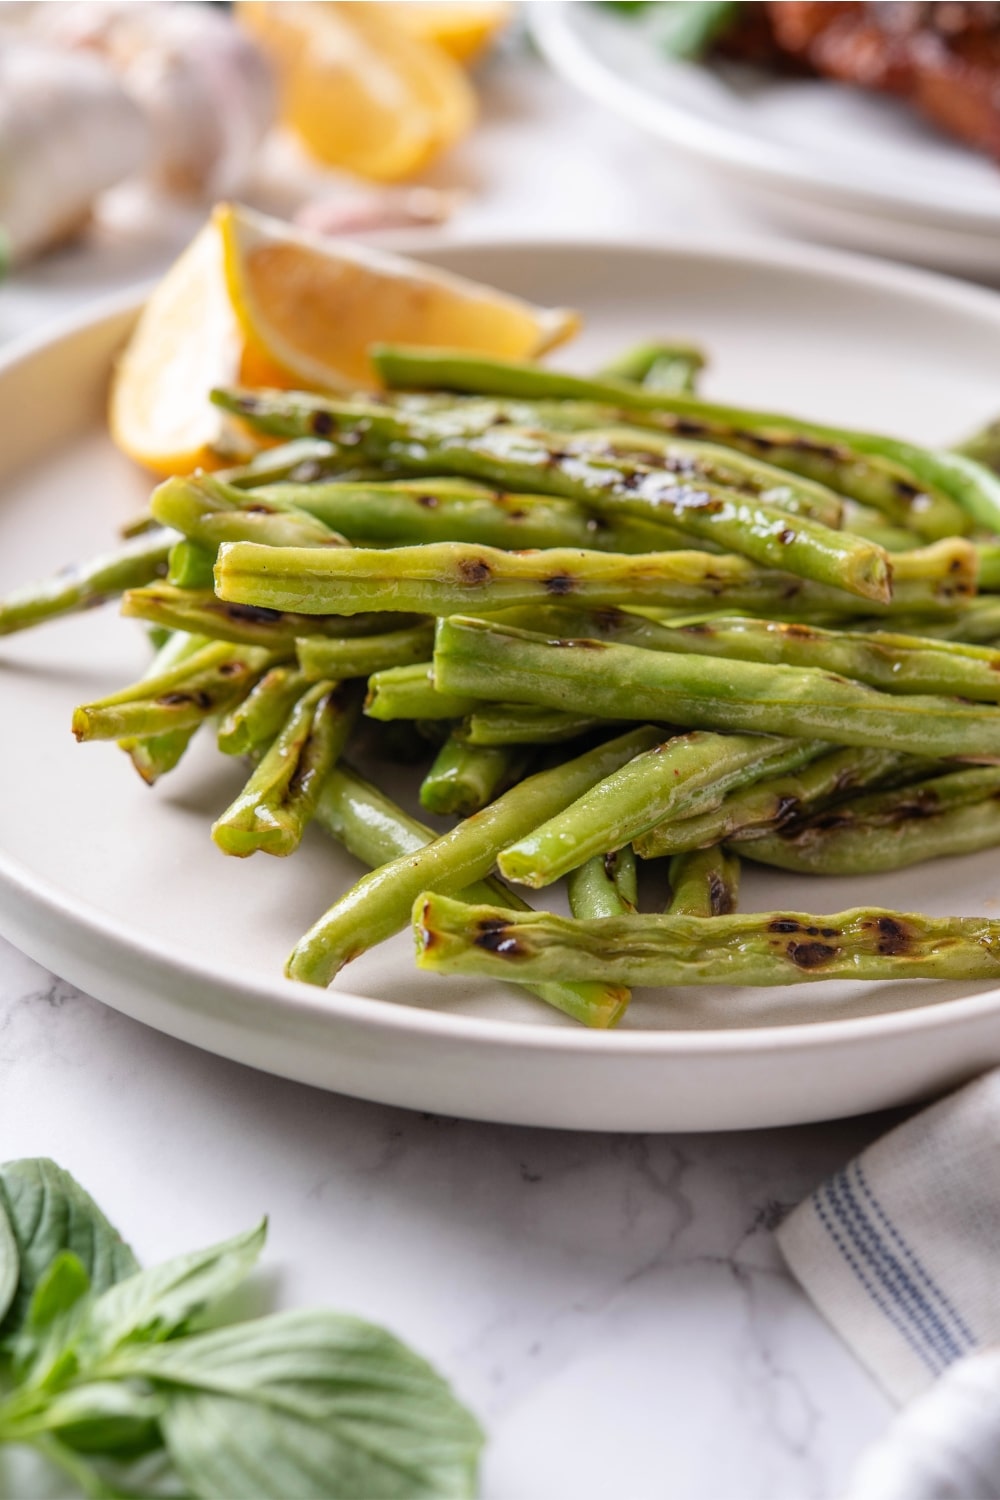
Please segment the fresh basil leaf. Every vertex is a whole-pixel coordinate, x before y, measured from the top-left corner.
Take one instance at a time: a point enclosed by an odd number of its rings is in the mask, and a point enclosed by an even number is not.
[[[169,1393],[161,1424],[167,1447],[193,1493],[205,1500],[344,1500],[465,1500],[474,1495],[482,1431],[432,1367],[385,1331],[361,1321],[323,1310],[290,1312],[153,1346],[132,1345],[120,1350],[113,1363],[118,1374],[146,1378]]]
[[[162,1448],[155,1452],[124,1463],[113,1460],[101,1462],[98,1466],[114,1500],[198,1500],[178,1474],[167,1451]]]
[[[89,1278],[83,1264],[73,1252],[61,1251],[36,1285],[23,1325],[11,1341],[14,1374],[23,1383],[33,1385],[58,1384],[61,1378],[71,1376],[76,1370],[75,1354],[72,1350],[72,1335],[82,1325],[85,1312],[83,1301],[89,1293]]]
[[[65,1312],[90,1291],[90,1278],[80,1258],[73,1251],[60,1251],[36,1284],[26,1315],[25,1325],[28,1330],[37,1330],[50,1324],[61,1314]]]
[[[197,1500],[177,1474],[172,1462],[163,1447],[151,1454],[125,1460],[80,1454],[50,1436],[43,1436],[31,1449],[23,1446],[0,1449],[0,1494],[6,1499],[67,1500],[67,1493],[82,1494],[90,1500]],[[72,1487],[58,1477],[71,1476]],[[48,1460],[44,1470],[41,1460]]]
[[[256,1261],[266,1239],[267,1221],[263,1220],[259,1226],[200,1252],[183,1255],[133,1275],[111,1287],[94,1301],[80,1341],[80,1362],[86,1366],[110,1354],[118,1345],[134,1340],[156,1341],[169,1339],[203,1311],[207,1304],[225,1295],[246,1278]]]
[[[79,1258],[97,1293],[139,1270],[135,1256],[92,1199],[71,1175],[46,1158],[13,1161],[0,1167],[0,1203],[18,1251],[19,1280],[0,1327],[0,1337],[10,1337],[24,1322],[35,1288],[59,1252],[69,1249]]]
[[[101,1472],[87,1460],[62,1444],[58,1440],[46,1435],[39,1438],[33,1445],[34,1449],[65,1474],[69,1475],[87,1500],[126,1500],[116,1490],[109,1486]]]
[[[12,1226],[0,1201],[0,1323],[1,1325],[15,1296],[20,1275],[20,1259],[17,1245]]]
[[[88,1384],[75,1385],[52,1396],[37,1420],[44,1423],[45,1430],[76,1451],[94,1454],[111,1453],[121,1456],[150,1452],[163,1445],[158,1423],[165,1405],[163,1396],[125,1381],[96,1381]]]

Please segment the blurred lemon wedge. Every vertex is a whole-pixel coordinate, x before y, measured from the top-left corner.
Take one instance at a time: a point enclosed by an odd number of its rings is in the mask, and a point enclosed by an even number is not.
[[[359,0],[347,5],[330,0],[241,0],[236,13],[275,62],[282,85],[282,116],[314,156],[326,164],[376,180],[390,181],[414,174],[468,131],[475,117],[475,97],[460,65],[441,47],[422,38],[392,14],[398,7]]]
[[[463,0],[401,0],[380,5],[382,15],[390,14],[396,23],[421,39],[438,45],[458,61],[468,64],[481,54],[511,17],[512,4],[499,2],[467,3]]]
[[[579,327],[579,316],[567,310],[542,308],[448,272],[359,244],[331,240],[242,209],[224,205],[216,210],[214,220],[223,246],[226,282],[231,302],[248,347],[301,382],[321,389],[346,390],[378,384],[366,350],[375,342],[437,345],[515,359],[530,359],[568,338]]]
[[[338,391],[378,385],[366,351],[375,342],[438,345],[512,359],[531,359],[573,335],[581,321],[573,311],[543,308],[433,267],[357,244],[323,238],[239,206],[222,204],[164,278],[148,302],[117,365],[112,385],[109,420],[113,440],[128,455],[159,474],[185,473],[233,461],[247,452],[252,440],[208,402],[208,393],[215,385],[299,386]]]

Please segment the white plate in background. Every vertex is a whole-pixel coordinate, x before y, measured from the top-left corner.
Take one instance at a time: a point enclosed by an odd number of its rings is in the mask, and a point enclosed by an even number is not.
[[[147,658],[142,630],[107,608],[0,640],[0,930],[27,952],[90,993],[149,1024],[238,1061],[341,1092],[446,1114],[580,1129],[713,1129],[781,1124],[862,1111],[916,1097],[1000,1061],[1000,993],[978,984],[813,984],[781,990],[641,992],[620,1032],[587,1033],[511,988],[418,974],[406,934],[350,966],[328,993],[283,980],[282,961],[298,935],[361,872],[315,829],[292,859],[226,860],[209,840],[209,824],[242,784],[244,770],[200,736],[176,772],[148,789],[113,745],[76,746],[68,729],[72,707],[135,678]],[[659,333],[702,340],[713,356],[706,389],[724,398],[943,442],[979,423],[1000,405],[1000,297],[931,276],[797,246],[774,249],[539,242],[450,246],[423,257],[542,302],[576,305],[587,315],[587,331],[562,358],[584,370],[631,341]],[[130,300],[0,360],[0,591],[107,545],[119,523],[142,505],[149,481],[114,450],[104,430],[103,405],[110,364],[136,313]],[[864,880],[813,880],[747,870],[742,899],[747,910],[781,906],[829,911],[865,902],[921,911],[1000,914],[996,852]]]
[[[785,76],[725,60],[686,64],[665,56],[654,38],[654,16],[621,17],[605,6],[576,0],[541,0],[528,8],[533,36],[552,66],[583,92],[719,176],[720,184],[755,195],[762,206],[818,238],[828,238],[906,259],[987,276],[1000,276],[1000,165],[941,132],[903,101],[828,80]]]

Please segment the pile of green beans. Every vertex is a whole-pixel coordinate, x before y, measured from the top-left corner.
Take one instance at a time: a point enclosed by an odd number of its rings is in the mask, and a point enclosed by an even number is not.
[[[116,740],[150,785],[175,768],[196,733],[214,732],[221,752],[248,761],[246,784],[210,830],[225,855],[292,855],[313,823],[371,869],[313,922],[287,961],[291,979],[326,986],[353,957],[412,924],[421,969],[508,980],[577,1023],[604,1029],[622,1020],[634,985],[780,985],[824,979],[1000,979],[1000,921],[848,907],[831,915],[736,910],[752,866],[849,878],[1000,846],[1000,477],[992,471],[993,435],[946,452],[875,434],[707,402],[696,391],[705,357],[686,343],[644,343],[589,377],[442,350],[377,347],[372,358],[386,389],[350,399],[296,391],[215,391],[212,399],[274,445],[240,469],[175,477],[159,485],[122,546],[0,600],[0,636],[116,598],[124,616],[147,623],[159,649],[141,680],[73,712],[76,738]],[[438,827],[427,826],[354,768],[395,760]],[[569,914],[532,909],[519,891],[547,902],[564,878]]]

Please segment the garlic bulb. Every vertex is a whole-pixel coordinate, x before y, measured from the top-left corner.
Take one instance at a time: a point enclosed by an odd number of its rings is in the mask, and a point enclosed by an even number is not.
[[[1000,1500],[1000,1348],[994,1347],[962,1359],[950,1366],[936,1383],[909,1404],[893,1421],[885,1435],[864,1452],[843,1500]]]
[[[148,157],[150,132],[142,112],[102,61],[84,54],[67,53],[0,35],[0,224],[7,235],[14,260],[23,260],[76,232],[88,216],[92,202],[101,193],[143,167]]]
[[[202,3],[169,4],[154,0],[139,4],[110,0],[56,0],[52,3],[15,4],[8,18],[1,17],[58,47],[96,54],[109,66],[149,121],[152,145],[145,172],[149,180],[162,191],[183,196],[213,198],[237,191],[248,177],[261,142],[276,114],[276,88],[270,64],[251,38],[223,12]]]

